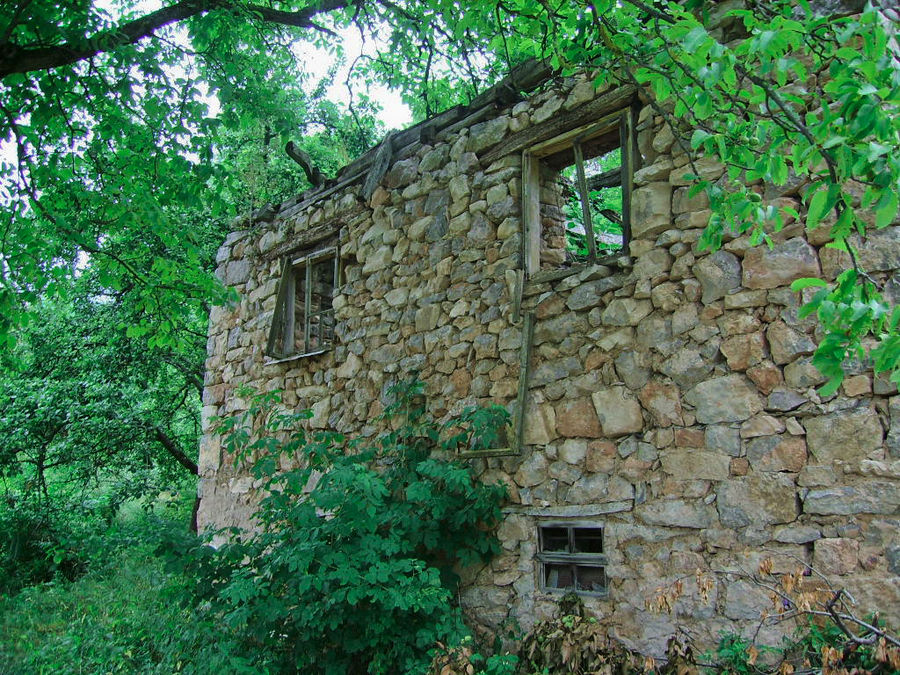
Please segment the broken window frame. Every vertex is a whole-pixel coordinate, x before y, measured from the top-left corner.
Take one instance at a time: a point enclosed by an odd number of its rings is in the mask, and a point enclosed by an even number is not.
[[[276,296],[276,306],[267,342],[266,353],[273,360],[269,363],[276,363],[321,354],[331,350],[333,346],[334,308],[330,302],[327,308],[313,311],[311,307],[312,301],[312,272],[314,265],[328,259],[333,260],[333,274],[331,288],[332,301],[339,284],[339,252],[335,245],[302,255],[295,254],[283,257],[281,264],[282,271]],[[300,274],[304,275],[305,294],[303,312],[303,349],[291,351],[282,349],[280,353],[275,350],[280,338],[282,345],[295,343],[294,332],[296,328],[295,318],[296,286]],[[310,349],[314,317],[332,317],[332,333],[327,340],[323,332],[327,323],[320,320],[319,327],[319,347]]]
[[[612,254],[616,256],[626,255],[631,237],[631,196],[633,189],[633,177],[638,159],[635,129],[636,111],[630,106],[536,144],[523,151],[522,182],[524,235],[522,242],[523,267],[527,278],[532,278],[542,272],[540,254],[542,237],[541,194],[541,166],[551,157],[571,152],[575,161],[564,166],[576,166],[577,184],[584,222],[586,239],[589,251],[587,260],[573,265],[567,269],[576,270],[602,260],[596,249],[596,240],[590,213],[588,180],[585,175],[583,146],[586,142],[618,134],[618,144],[610,147],[609,152],[617,147],[621,148],[621,164],[619,168],[619,183],[622,187],[622,250]],[[553,276],[560,270],[543,270]],[[608,181],[612,178],[603,174]]]
[[[561,593],[574,592],[579,595],[595,597],[608,597],[609,591],[606,569],[608,565],[608,558],[605,554],[605,527],[599,523],[587,521],[543,521],[538,524],[538,549],[537,558],[539,562],[539,587],[545,593]],[[592,590],[578,589],[575,583],[579,567],[598,569],[602,571],[604,586],[602,590]],[[578,552],[576,542],[576,530],[599,530],[601,552]],[[548,586],[547,581],[548,569],[549,565],[570,567],[574,585],[564,587]],[[566,551],[545,551],[547,531],[551,529],[566,529],[568,545]]]

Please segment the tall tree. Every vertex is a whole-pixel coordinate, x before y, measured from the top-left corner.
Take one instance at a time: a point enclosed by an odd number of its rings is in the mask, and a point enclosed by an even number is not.
[[[715,247],[726,232],[749,232],[759,243],[791,217],[829,226],[835,245],[849,257],[849,270],[834,283],[807,281],[818,289],[812,305],[827,332],[815,359],[837,387],[844,359],[869,353],[878,369],[898,372],[900,312],[884,294],[886,280],[864,270],[858,252],[869,233],[895,223],[900,187],[900,71],[894,13],[887,0],[841,3],[776,0],[720,4],[706,0],[532,2],[528,0],[478,0],[461,6],[450,0],[377,0],[373,2],[278,0],[263,5],[239,0],[182,0],[141,15],[123,0],[112,15],[89,0],[61,4],[21,0],[0,7],[0,112],[19,156],[4,162],[5,200],[13,207],[3,216],[0,276],[0,336],[28,315],[28,304],[38,296],[62,292],[79,255],[88,254],[109,287],[129,288],[143,303],[154,340],[171,341],[181,308],[193,297],[222,299],[215,283],[198,271],[191,234],[172,221],[169,207],[194,202],[215,213],[223,205],[205,188],[214,172],[211,137],[214,127],[246,120],[261,103],[285,101],[279,93],[303,77],[289,44],[303,39],[339,51],[334,31],[354,26],[366,40],[379,30],[386,48],[359,63],[361,74],[404,87],[420,115],[469,96],[504,67],[527,57],[550,58],[560,69],[597,68],[599,81],[613,79],[644,85],[657,111],[674,129],[688,132],[685,150],[720,157],[728,166],[728,181],[708,185],[694,163],[695,187],[708,193],[714,210],[704,242]],[[791,213],[763,200],[755,183],[781,186],[790,181],[802,184],[803,213]],[[221,116],[209,119],[201,90],[229,101]]]

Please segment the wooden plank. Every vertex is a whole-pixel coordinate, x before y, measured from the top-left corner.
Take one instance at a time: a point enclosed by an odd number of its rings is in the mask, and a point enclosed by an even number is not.
[[[286,258],[282,258],[281,269],[281,274],[276,293],[276,303],[269,332],[266,349],[266,354],[270,355],[274,355],[275,351],[275,346],[279,333],[283,336],[284,315],[286,302],[286,295],[289,289],[291,273],[291,268],[290,261]]]
[[[519,451],[513,448],[500,448],[496,449],[458,451],[458,457],[465,459],[492,457],[514,456],[519,454]]]
[[[597,190],[603,188],[607,188],[621,186],[623,183],[622,175],[623,171],[621,166],[615,168],[600,174],[595,174],[587,179],[587,186],[589,191]]]
[[[536,144],[553,138],[571,129],[595,122],[602,116],[628,106],[637,92],[636,87],[628,85],[616,88],[577,108],[557,115],[544,123],[532,126],[514,134],[493,148],[482,157],[482,161],[488,164],[506,155],[526,149]]]
[[[332,221],[303,232],[287,236],[287,241],[260,256],[263,260],[270,260],[293,254],[301,250],[311,248],[312,246],[335,236],[343,225],[347,215],[342,213],[340,220]]]
[[[520,255],[525,275],[529,277],[540,271],[540,253],[541,231],[540,202],[540,160],[528,152],[524,152],[522,162],[522,223],[523,223]]]
[[[627,255],[629,250],[629,244],[631,237],[631,222],[632,214],[631,203],[633,188],[633,176],[636,169],[636,163],[639,156],[635,131],[635,112],[633,107],[623,114],[620,128],[622,165],[621,169],[622,203],[623,253]]]
[[[515,419],[514,437],[512,446],[519,453],[523,446],[525,417],[527,409],[528,382],[530,378],[530,364],[534,330],[534,312],[528,312],[523,315],[522,332],[522,343],[520,349],[520,368],[517,393],[517,409]]]
[[[362,188],[362,198],[368,202],[390,166],[393,155],[392,140],[395,134],[389,133],[383,140],[379,147]]]
[[[587,140],[609,133],[618,133],[618,128],[621,111],[615,112],[572,129],[540,143],[534,145],[529,148],[530,152],[540,157],[545,157],[567,149],[571,148],[577,139]]]
[[[595,264],[597,255],[595,238],[590,207],[590,195],[588,190],[584,167],[584,159],[581,144],[577,138],[573,145],[573,149],[575,157],[577,180],[577,186],[582,209],[583,225],[586,240],[588,248],[588,259],[590,264]]]
[[[436,140],[445,140],[448,136],[465,127],[473,125],[481,121],[497,110],[492,103],[483,107],[476,109],[468,115],[441,130],[436,136]]]

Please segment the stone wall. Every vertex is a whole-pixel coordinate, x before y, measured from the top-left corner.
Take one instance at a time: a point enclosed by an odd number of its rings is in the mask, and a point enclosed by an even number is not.
[[[597,98],[589,81],[553,81],[537,94],[471,126],[448,130],[396,158],[369,201],[356,183],[311,203],[308,199],[282,205],[273,220],[230,235],[218,254],[219,275],[241,295],[238,305],[211,310],[204,411],[207,428],[201,447],[200,526],[249,525],[255,497],[253,479],[235,468],[208,424],[209,417],[241,411],[248,403],[233,394],[237,385],[284,389],[286,405],[313,408],[310,426],[371,436],[387,384],[414,370],[426,382],[429,407],[439,417],[473,404],[497,402],[515,413],[523,312],[535,313],[523,446],[517,456],[470,459],[484,481],[505,481],[511,494],[500,533],[504,553],[489,565],[467,572],[461,599],[465,608],[488,628],[514,618],[523,629],[553,613],[558,595],[539,590],[538,523],[576,517],[604,527],[609,596],[585,599],[589,610],[642,650],[659,653],[677,624],[688,624],[701,641],[712,642],[721,628],[753,628],[770,600],[743,580],[720,577],[709,603],[700,602],[691,580],[696,570],[753,570],[764,556],[774,556],[776,571],[808,562],[851,591],[863,610],[877,603],[895,625],[899,624],[900,397],[893,385],[860,366],[834,396],[823,399],[815,392],[822,379],[809,360],[817,339],[815,320],[797,316],[802,299],[788,288],[793,279],[821,274],[833,278],[846,262],[825,246],[827,227],[807,232],[801,223],[788,223],[769,249],[735,237],[713,254],[696,245],[709,214],[704,197],[690,197],[683,176],[687,160],[664,121],[642,108],[637,129],[642,166],[634,176],[631,254],[545,282],[527,281],[517,306],[516,270],[521,269],[521,151],[483,160],[502,141]],[[278,254],[296,238],[326,224],[339,228],[342,283],[335,298],[337,345],[327,354],[271,364],[264,353],[280,271]],[[872,236],[861,253],[874,275],[892,275],[900,265],[900,228],[893,226]],[[674,616],[649,613],[643,606],[657,586],[688,577]],[[766,201],[803,210],[796,191],[758,186]],[[716,162],[700,160],[703,177],[715,180],[723,171]]]

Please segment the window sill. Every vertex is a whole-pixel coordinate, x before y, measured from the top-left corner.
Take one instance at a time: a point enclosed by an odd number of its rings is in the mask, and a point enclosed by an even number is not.
[[[571,588],[548,588],[542,587],[538,591],[548,596],[557,596],[570,593],[574,593],[580,597],[589,597],[603,600],[605,599],[609,599],[609,589],[602,591],[592,591],[578,590]]]
[[[492,457],[515,456],[520,455],[519,451],[514,448],[490,448],[492,449],[459,451],[457,454],[458,458],[465,459]]]
[[[299,354],[294,354],[289,356],[276,359],[275,358],[267,357],[264,361],[264,365],[272,365],[285,363],[295,361],[309,357],[315,356],[329,352],[332,348],[328,348],[316,351]]]
[[[594,264],[579,264],[564,268],[544,270],[535,273],[526,278],[522,294],[527,297],[548,290],[548,284],[569,279],[564,286],[572,288],[583,283],[610,277],[630,268],[633,264],[631,258],[625,254],[618,254],[600,259]],[[572,278],[578,276],[577,280]]]

